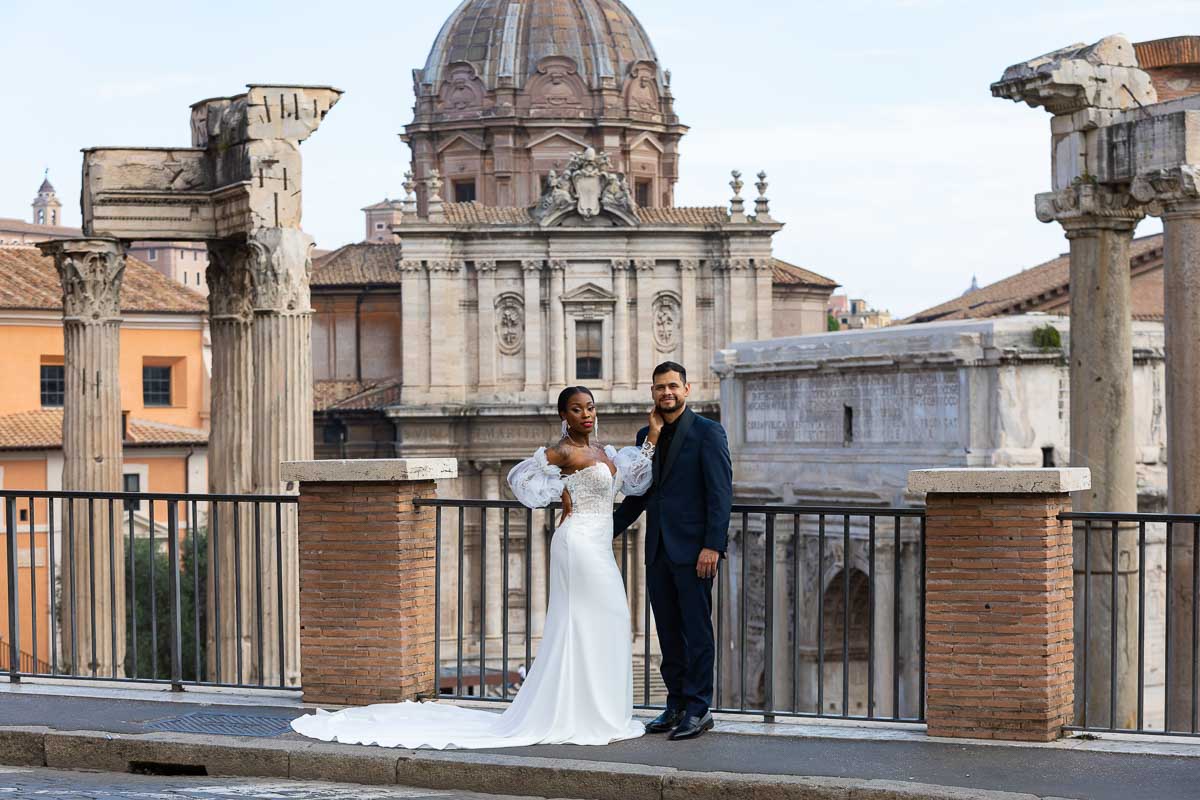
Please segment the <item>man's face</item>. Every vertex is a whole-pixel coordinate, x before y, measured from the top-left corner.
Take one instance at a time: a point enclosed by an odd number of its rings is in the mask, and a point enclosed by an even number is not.
[[[685,405],[690,392],[690,386],[677,371],[669,371],[655,376],[652,391],[653,400],[658,411],[664,414],[671,414],[681,410]]]

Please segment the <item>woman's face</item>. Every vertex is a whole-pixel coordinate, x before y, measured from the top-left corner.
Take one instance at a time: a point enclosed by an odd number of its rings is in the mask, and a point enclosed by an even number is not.
[[[570,397],[562,417],[567,423],[569,431],[577,435],[590,435],[595,428],[597,419],[594,400],[591,396],[583,392],[578,392]]]

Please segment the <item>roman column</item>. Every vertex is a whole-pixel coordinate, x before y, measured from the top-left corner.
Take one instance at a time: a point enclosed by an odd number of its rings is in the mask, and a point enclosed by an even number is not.
[[[298,228],[273,228],[257,231],[247,240],[252,252],[254,319],[252,330],[252,353],[256,384],[253,395],[252,450],[252,471],[255,494],[279,494],[286,488],[280,477],[281,462],[312,460],[313,448],[313,409],[311,351],[312,313],[309,288],[313,239]],[[262,628],[263,632],[261,674],[267,683],[276,683],[280,676],[280,658],[284,659],[284,684],[297,685],[300,679],[298,615],[295,603],[299,593],[295,522],[286,512],[281,532],[283,563],[277,565],[273,521],[263,520],[259,559],[263,572]],[[282,579],[283,610],[276,603],[279,575]],[[279,652],[278,627],[282,618],[284,653]]]
[[[611,259],[611,265],[615,295],[614,322],[614,388],[632,389],[630,355],[630,326],[628,280],[628,272],[630,265],[629,259]]]
[[[489,658],[495,661],[501,656],[500,642],[503,630],[503,614],[504,592],[502,568],[503,564],[503,511],[491,510],[486,512],[486,548],[483,570],[486,587],[484,594],[486,605],[485,634],[489,644]],[[480,472],[483,498],[490,501],[500,501],[500,491],[501,464],[497,462],[480,462],[476,465]]]
[[[127,256],[123,244],[111,238],[57,240],[37,245],[41,251],[54,258],[63,293],[63,320],[65,388],[63,410],[63,489],[69,491],[113,492],[122,490],[122,419],[119,359],[121,314],[120,294]],[[65,557],[63,561],[61,619],[63,666],[69,674],[123,678],[126,634],[124,538],[120,535],[110,537],[109,520],[114,514],[112,503],[80,500],[64,506]],[[116,505],[114,525],[119,532],[121,507]]]
[[[1079,181],[1066,189],[1037,196],[1037,217],[1044,222],[1057,221],[1063,226],[1070,244],[1070,434],[1071,466],[1091,469],[1091,489],[1075,493],[1073,504],[1078,511],[1137,512],[1137,491],[1131,309],[1130,247],[1136,226],[1145,211],[1130,195]],[[1114,564],[1110,537],[1091,534],[1089,564],[1085,564],[1085,529],[1078,525],[1075,535],[1075,602],[1076,630],[1082,632],[1085,566],[1093,576],[1087,590],[1090,606],[1090,640],[1076,650],[1076,685],[1082,687],[1086,663],[1088,692],[1076,692],[1076,718],[1096,724],[1109,718],[1111,666],[1112,580],[1118,581],[1117,719],[1113,726],[1130,729],[1136,725],[1137,626],[1137,566],[1136,531],[1119,532],[1119,554]]]
[[[1200,514],[1200,405],[1196,402],[1198,377],[1200,373],[1200,188],[1196,165],[1184,165],[1138,177],[1131,189],[1137,199],[1149,203],[1149,212],[1162,217],[1164,230],[1164,288],[1168,478],[1168,511],[1175,514]],[[1167,588],[1167,602],[1174,611],[1168,635],[1172,643],[1168,675],[1166,729],[1178,731],[1190,730],[1192,718],[1193,643],[1194,621],[1187,609],[1193,608],[1193,536],[1189,526],[1175,525],[1168,546],[1172,580]]]
[[[209,491],[214,494],[250,494],[254,489],[252,462],[254,378],[251,335],[254,312],[253,282],[250,263],[253,252],[244,242],[221,241],[208,242],[209,265],[206,271],[212,351],[211,398],[209,449]],[[208,665],[210,679],[219,682],[241,682],[255,657],[251,637],[254,630],[254,548],[247,524],[252,525],[252,505],[242,504],[237,511],[239,530],[235,533],[233,503],[210,503],[210,522],[207,545],[210,569],[207,590],[209,638]],[[239,598],[236,587],[240,581],[242,588]],[[237,675],[240,662],[244,676]]]
[[[526,375],[525,386],[525,393],[544,391],[542,316],[541,311],[541,271],[543,262],[539,259],[529,259],[522,262],[524,278],[525,364]]]
[[[550,323],[550,342],[549,347],[550,369],[549,375],[550,381],[549,392],[552,396],[550,400],[556,400],[558,392],[565,386],[566,336],[563,297],[565,293],[565,274],[568,262],[560,258],[549,261],[550,279],[550,295],[549,299]]]

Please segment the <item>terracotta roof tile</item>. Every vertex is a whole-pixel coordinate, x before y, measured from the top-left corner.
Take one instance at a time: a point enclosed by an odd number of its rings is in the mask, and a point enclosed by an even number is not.
[[[897,324],[907,324],[941,320],[988,318],[1032,311],[1067,313],[1069,305],[1069,256],[1062,256],[913,315]],[[1131,246],[1131,268],[1133,275],[1133,316],[1140,319],[1153,320],[1163,318],[1162,277],[1162,234],[1136,239]]]
[[[666,207],[664,208],[638,208],[636,214],[642,223],[651,225],[660,224],[683,225],[719,225],[729,223],[729,215],[724,207]]]
[[[46,408],[0,416],[0,450],[28,450],[57,449],[62,447],[63,409]],[[137,447],[153,447],[187,445],[207,445],[208,435],[206,431],[135,418],[128,420],[126,446]]]
[[[318,411],[341,410],[370,410],[382,408],[400,401],[401,386],[399,378],[390,380],[366,382],[347,380],[324,380],[314,382],[314,408]]]
[[[778,259],[773,259],[773,282],[777,285],[813,285],[834,288],[841,286],[836,281],[803,268]]]
[[[384,243],[357,243],[344,246],[320,258],[314,260],[310,283],[312,287],[361,286],[376,284],[397,284],[401,277],[398,267],[401,251],[400,245]]]
[[[0,246],[0,309],[17,310],[62,310],[62,292],[53,259],[31,246]],[[128,257],[121,292],[121,311],[135,313],[169,313],[202,314],[207,312],[207,301],[203,296],[168,278],[150,266],[132,257]]]
[[[498,207],[486,206],[476,201],[466,203],[448,203],[444,204],[445,213],[447,221],[452,224],[469,225],[491,224],[502,225],[530,225],[533,221],[528,209],[515,207]]]

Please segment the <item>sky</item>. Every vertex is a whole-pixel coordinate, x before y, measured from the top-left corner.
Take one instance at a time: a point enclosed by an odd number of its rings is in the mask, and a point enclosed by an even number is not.
[[[1060,227],[1036,221],[1032,195],[1049,188],[1049,114],[990,96],[989,88],[1006,66],[1067,45],[1121,32],[1135,42],[1200,32],[1196,0],[1011,0],[1001,3],[966,0],[755,0],[625,0],[649,32],[663,66],[672,71],[677,114],[692,129],[682,142],[678,205],[722,205],[730,200],[730,169],[745,173],[747,199],[755,197],[752,174],[767,171],[772,215],[787,226],[775,239],[776,256],[836,279],[848,293],[901,317],[959,295],[976,275],[982,286],[1055,257],[1068,248]],[[73,0],[45,4],[0,0],[0,68],[5,125],[0,130],[0,217],[26,217],[45,168],[64,202],[64,224],[79,225],[80,149],[93,146],[187,146],[191,102],[238,93],[249,83],[330,84],[346,92],[315,135],[304,144],[305,228],[323,249],[363,239],[362,206],[400,195],[410,155],[398,136],[412,115],[412,69],[422,66],[439,28],[459,0],[360,0],[346,5],[308,0],[216,0],[186,4],[162,0],[111,0],[101,5]],[[1147,220],[1137,235],[1161,231],[1156,220]]]

